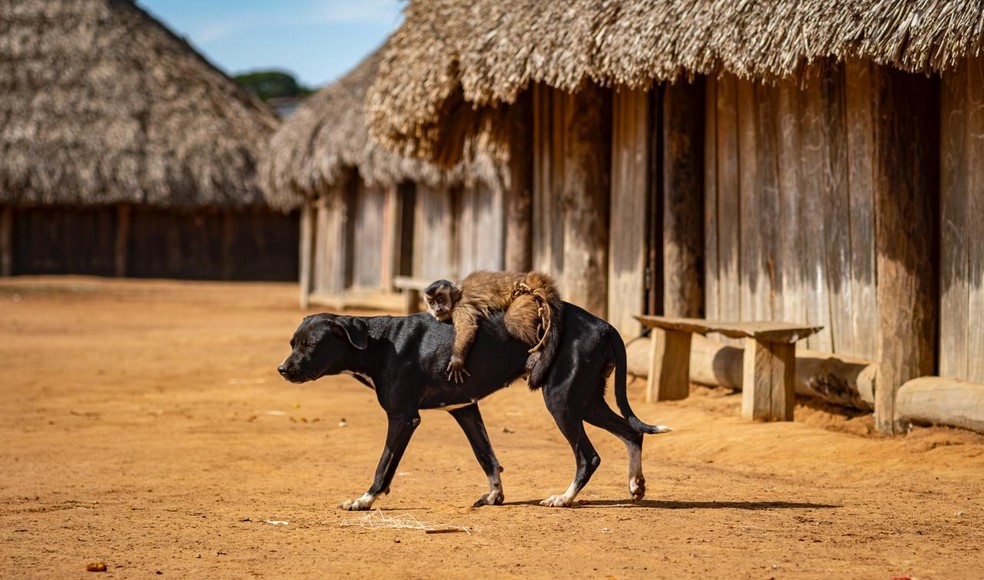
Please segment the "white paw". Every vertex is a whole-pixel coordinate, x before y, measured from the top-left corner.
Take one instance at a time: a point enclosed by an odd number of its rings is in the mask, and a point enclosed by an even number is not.
[[[541,505],[549,507],[571,507],[573,502],[572,499],[564,495],[555,495],[541,501],[540,504]]]
[[[339,508],[349,511],[364,511],[370,509],[376,497],[365,495],[354,500],[346,501],[338,505]]]

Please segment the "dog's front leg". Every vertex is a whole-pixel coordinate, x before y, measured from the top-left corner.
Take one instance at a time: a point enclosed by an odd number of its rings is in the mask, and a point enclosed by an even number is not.
[[[501,505],[504,500],[501,478],[502,467],[498,462],[493,450],[482,418],[477,403],[449,411],[464,432],[470,444],[477,459],[488,477],[490,489],[488,494],[479,498],[472,506],[477,507],[487,505]]]
[[[411,416],[390,416],[388,422],[388,428],[385,447],[378,463],[373,484],[365,494],[357,499],[343,502],[338,507],[347,510],[354,511],[369,510],[379,495],[389,492],[389,488],[399,463],[414,431],[421,421],[419,415],[415,414]]]

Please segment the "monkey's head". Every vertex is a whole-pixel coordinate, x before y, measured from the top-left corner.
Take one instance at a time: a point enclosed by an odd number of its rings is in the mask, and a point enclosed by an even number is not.
[[[431,314],[439,321],[445,321],[450,319],[452,310],[461,297],[461,292],[459,288],[450,282],[442,279],[434,282],[427,287],[424,291],[424,300]]]

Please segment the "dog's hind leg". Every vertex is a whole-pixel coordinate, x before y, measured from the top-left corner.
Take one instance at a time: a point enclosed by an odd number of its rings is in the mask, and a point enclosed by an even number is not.
[[[378,464],[373,483],[367,492],[357,499],[343,502],[338,507],[346,510],[355,511],[369,510],[377,497],[383,493],[387,493],[399,463],[414,431],[421,421],[418,415],[411,416],[390,416],[388,422],[388,428],[385,447]]]
[[[495,455],[477,404],[473,404],[450,411],[452,415],[464,432],[478,461],[488,477],[490,489],[489,493],[475,502],[473,507],[478,507],[486,505],[499,505],[503,503],[504,497],[501,480],[502,468]]]
[[[630,495],[633,501],[640,501],[646,494],[645,479],[642,470],[642,452],[643,434],[635,430],[626,419],[616,413],[608,406],[603,397],[599,396],[595,401],[591,402],[585,407],[584,416],[585,421],[608,431],[620,439],[625,445],[628,453],[629,467],[629,480],[628,484]]]
[[[551,393],[549,388],[544,388],[544,398],[547,407],[561,431],[571,446],[575,456],[576,464],[576,472],[573,480],[569,487],[563,494],[551,496],[539,503],[543,505],[553,507],[571,507],[576,497],[588,482],[600,463],[600,457],[590,442],[585,431],[580,414],[573,410],[577,407],[571,404],[568,396],[569,390],[565,389]]]

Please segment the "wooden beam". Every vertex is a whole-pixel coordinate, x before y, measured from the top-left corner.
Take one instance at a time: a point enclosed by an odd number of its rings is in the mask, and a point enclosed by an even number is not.
[[[649,170],[651,134],[649,116],[650,91],[639,90],[620,90],[614,94],[613,112],[611,198],[611,229],[609,241],[609,284],[608,321],[626,338],[637,336],[641,328],[633,316],[645,312],[647,281],[645,277],[649,250],[650,174]]]
[[[704,81],[698,80],[692,83],[682,81],[666,86],[663,93],[663,220],[663,241],[664,314],[669,316],[700,317],[703,313],[703,185]]]
[[[875,205],[876,210],[877,298],[880,334],[878,340],[881,369],[875,408],[876,427],[883,433],[899,433],[904,427],[895,413],[896,393],[901,385],[912,378],[934,374],[937,314],[936,263],[939,172],[939,117],[936,80],[880,67],[873,75],[877,95]]]
[[[593,83],[587,83],[581,90],[567,97],[568,102],[564,112],[567,139],[565,140],[562,202],[564,230],[563,274],[560,281],[566,299],[580,305],[593,314],[603,318],[607,316],[609,219],[610,209],[611,128],[611,91]]]
[[[533,117],[532,90],[526,90],[519,95],[515,103],[510,106],[507,115],[509,146],[509,181],[504,190],[505,238],[505,270],[521,272],[532,269],[533,259],[532,249],[533,231],[533,185],[534,181],[533,156]]]
[[[115,265],[115,276],[124,278],[127,274],[127,269],[131,223],[132,206],[127,203],[122,203],[117,206],[117,218],[114,261]]]
[[[745,339],[745,346],[743,364],[742,417],[749,420],[784,421],[792,421],[795,396],[795,344],[766,342],[750,337]]]
[[[312,289],[312,250],[314,245],[315,223],[317,217],[315,201],[305,199],[301,208],[299,244],[299,301],[301,309],[307,309],[310,304],[310,297]]]
[[[689,374],[692,333],[672,330],[653,329],[651,343],[650,368],[647,380],[646,402],[687,399],[689,393]]]
[[[13,270],[13,208],[10,206],[4,206],[0,211],[0,276],[4,277],[8,277],[12,276]]]

